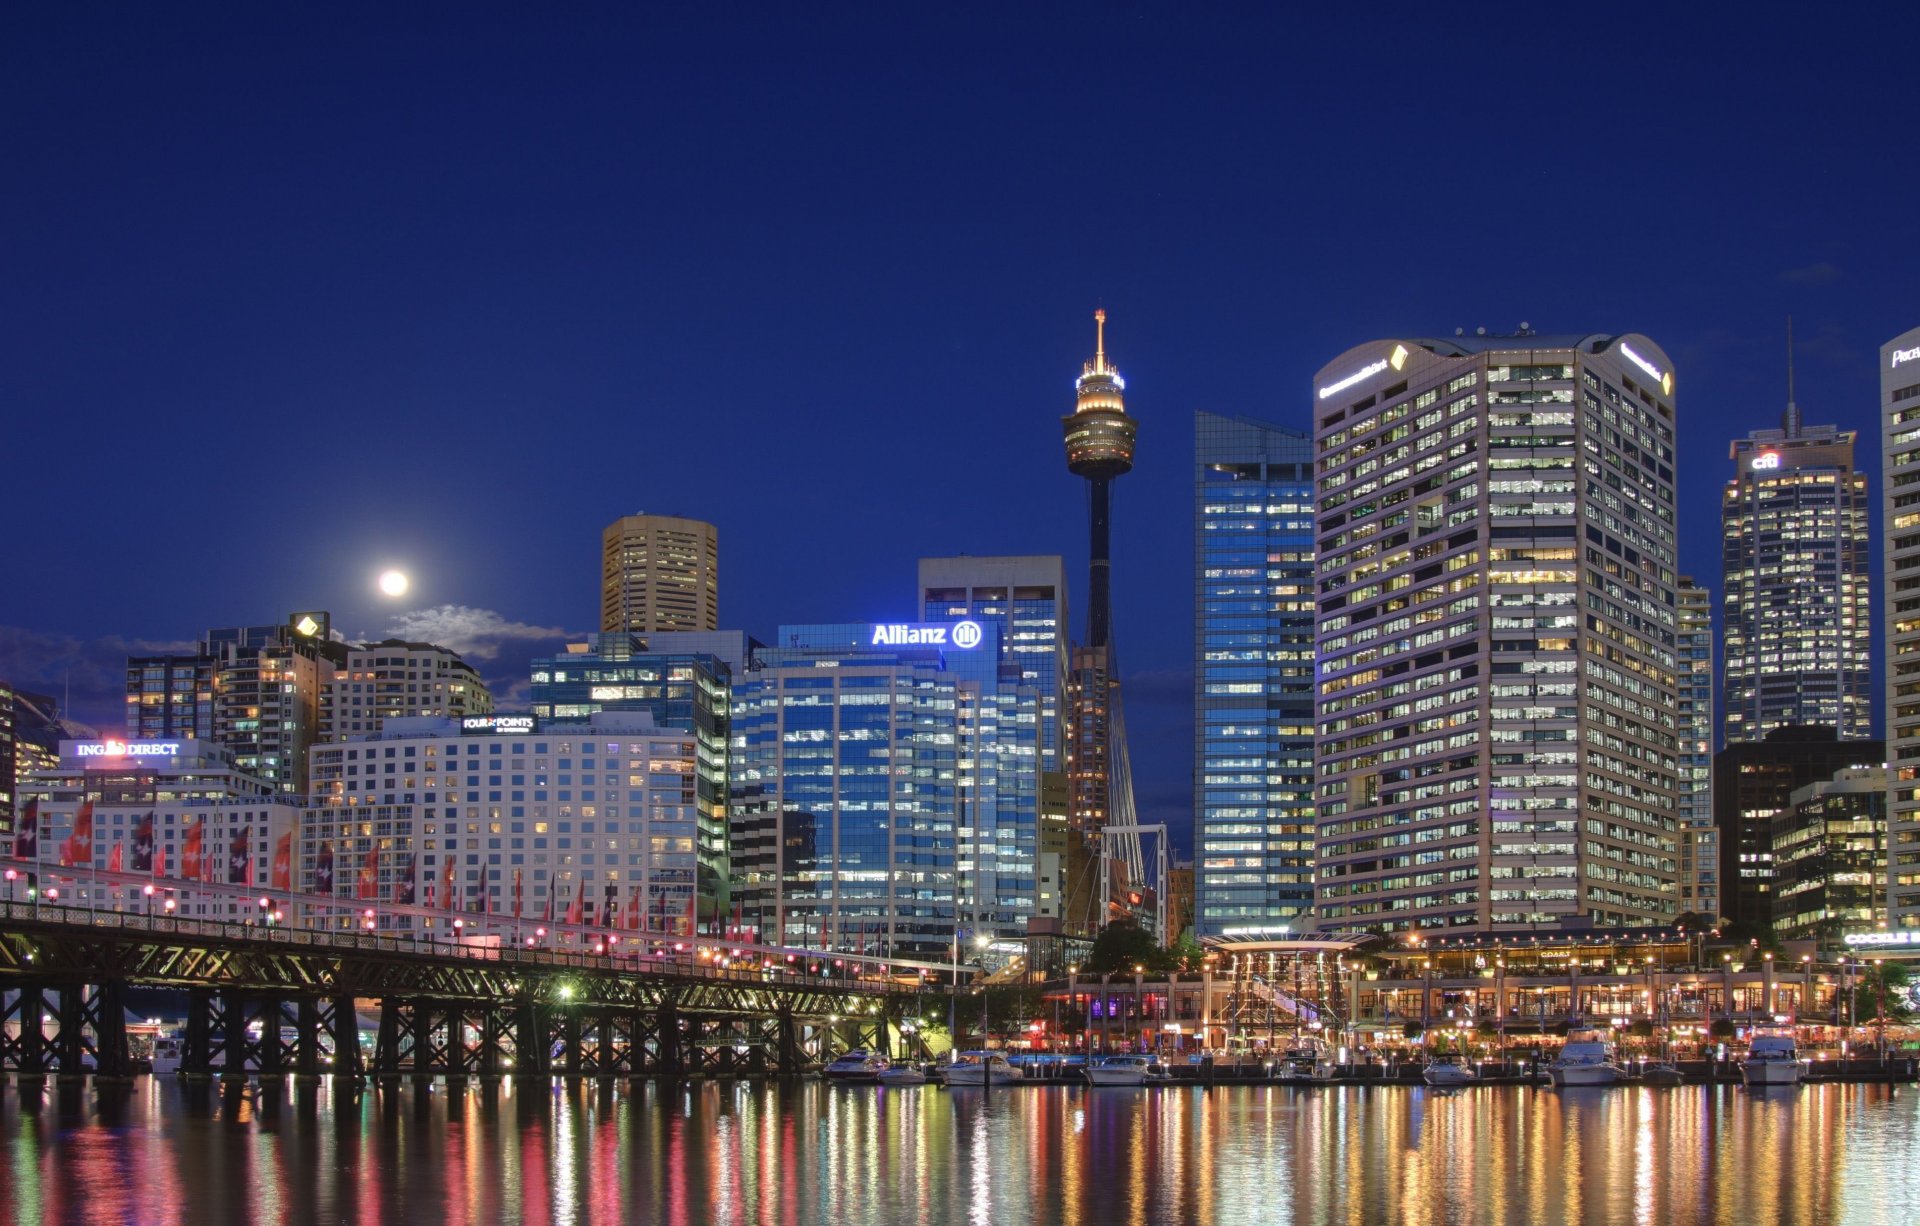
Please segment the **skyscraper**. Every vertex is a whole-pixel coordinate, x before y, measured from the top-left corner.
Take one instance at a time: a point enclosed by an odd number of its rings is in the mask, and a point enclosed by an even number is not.
[[[1201,412],[1195,416],[1195,748],[1196,930],[1201,935],[1253,935],[1311,927],[1313,906],[1314,598],[1313,447],[1306,434],[1265,423]]]
[[[1755,431],[1730,445],[1735,470],[1725,487],[1722,504],[1725,662],[1722,714],[1727,744],[1761,739],[1773,729],[1790,725],[1833,726],[1844,739],[1870,736],[1871,634],[1867,476],[1854,468],[1854,433],[1830,425],[1803,427],[1789,376],[1789,402],[1779,429]]]
[[[1124,379],[1106,360],[1104,349],[1105,311],[1096,311],[1096,355],[1076,382],[1076,411],[1062,419],[1069,470],[1089,482],[1090,566],[1086,640],[1071,653],[1067,719],[1067,760],[1070,826],[1082,836],[1097,836],[1108,824],[1133,825],[1130,767],[1127,759],[1119,683],[1111,631],[1110,554],[1111,482],[1131,470],[1138,424],[1124,410]],[[1109,901],[1087,896],[1080,915],[1068,915],[1069,923],[1105,924]],[[1103,845],[1101,853],[1112,860],[1121,849]]]
[[[1880,351],[1881,415],[1883,434],[1884,543],[1887,614],[1886,725],[1890,780],[1890,922],[1896,929],[1920,929],[1920,484],[1920,377],[1920,327],[1890,340]]]
[[[1014,669],[1014,678],[1035,688],[1040,696],[1040,770],[1061,770],[1061,700],[1069,663],[1067,586],[1060,556],[1002,557],[964,557],[920,559],[919,566],[920,616],[926,622],[950,622],[966,619],[1000,626],[1001,663]]]
[[[1678,658],[1680,756],[1678,762],[1681,785],[1678,815],[1681,846],[1681,911],[1719,916],[1719,850],[1712,806],[1713,757],[1715,748],[1713,640],[1710,591],[1681,575],[1677,588],[1676,654]]]
[[[1673,370],[1662,350],[1642,334],[1541,337],[1523,329],[1520,335],[1374,341],[1346,351],[1315,378],[1318,562],[1317,911],[1322,927],[1517,929],[1565,921],[1625,925],[1664,922],[1676,913],[1678,775]]]
[[[602,532],[601,631],[640,634],[652,631],[711,631],[719,629],[717,527],[704,521],[663,515],[637,514],[618,518]]]

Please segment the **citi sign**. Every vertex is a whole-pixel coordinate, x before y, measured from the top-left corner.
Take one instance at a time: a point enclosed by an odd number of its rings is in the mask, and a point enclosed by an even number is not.
[[[77,757],[179,757],[181,746],[179,742],[123,742],[115,740],[81,743],[74,746]]]
[[[972,621],[962,621],[948,625],[907,624],[903,623],[875,624],[872,629],[871,646],[950,646],[957,649],[970,650],[978,647],[985,636],[980,625]]]

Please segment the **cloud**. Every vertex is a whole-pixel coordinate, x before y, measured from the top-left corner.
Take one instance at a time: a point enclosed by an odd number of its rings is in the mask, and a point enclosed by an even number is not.
[[[1830,262],[1822,260],[1803,267],[1785,270],[1779,274],[1779,280],[1789,284],[1809,288],[1816,288],[1831,285],[1840,280],[1842,275],[1841,269]]]
[[[389,636],[443,646],[469,659],[495,660],[508,644],[578,639],[585,636],[561,627],[545,627],[509,620],[490,610],[449,604],[403,613],[394,618],[386,631]]]
[[[196,643],[148,640],[112,635],[86,639],[0,624],[0,679],[21,689],[51,696],[67,718],[113,728],[124,721],[126,667],[128,656],[194,652]]]

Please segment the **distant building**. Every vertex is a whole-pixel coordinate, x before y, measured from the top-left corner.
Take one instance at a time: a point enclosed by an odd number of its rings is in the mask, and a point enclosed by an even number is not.
[[[710,631],[719,629],[717,527],[703,521],[672,516],[639,514],[618,518],[602,532],[601,631],[608,633],[645,633],[651,631]]]
[[[1896,929],[1920,929],[1920,484],[1920,401],[1920,327],[1890,340],[1879,353],[1883,458],[1883,514],[1887,634],[1885,670],[1886,732],[1890,753],[1890,925]]]
[[[1712,767],[1716,741],[1714,717],[1714,646],[1711,593],[1682,575],[1677,586],[1676,658],[1679,687],[1678,717],[1680,740],[1679,766],[1680,912],[1719,916],[1719,849],[1712,808]]]
[[[1763,739],[1773,729],[1791,725],[1836,727],[1844,740],[1871,736],[1872,616],[1870,594],[1868,477],[1854,466],[1855,433],[1830,426],[1802,426],[1797,407],[1790,403],[1781,429],[1756,431],[1730,445],[1735,474],[1726,483],[1722,501],[1723,605],[1725,660],[1723,717],[1726,744]]]
[[[1202,412],[1195,414],[1195,831],[1197,876],[1196,927],[1200,936],[1272,936],[1313,927],[1314,781],[1314,452],[1306,434],[1257,421]]]
[[[1884,742],[1840,739],[1832,727],[1789,727],[1772,730],[1763,741],[1732,744],[1715,757],[1714,802],[1721,854],[1721,915],[1751,933],[1772,925],[1779,882],[1775,854],[1775,834],[1779,821],[1790,821],[1794,791],[1814,783],[1833,779],[1838,771],[1879,766],[1884,756]]]
[[[4,681],[0,681],[0,834],[12,833],[15,808],[16,773],[15,722],[15,689]]]
[[[1588,924],[1630,927],[1668,922],[1678,911],[1679,704],[1674,616],[1677,576],[1673,363],[1644,335],[1521,335],[1370,341],[1322,367],[1314,382],[1317,544],[1316,909],[1322,928],[1533,930],[1537,925]]]
[[[1773,933],[1780,940],[1816,940],[1829,949],[1840,949],[1846,932],[1873,932],[1886,918],[1885,882],[1888,868],[1887,771],[1881,766],[1839,770],[1829,779],[1811,783],[1792,792],[1789,806],[1774,817],[1771,838],[1775,876],[1772,903]]]
[[[392,639],[350,647],[346,654],[346,665],[326,684],[322,697],[319,736],[320,741],[341,741],[378,734],[385,719],[407,717],[458,717],[487,714],[493,710],[493,697],[478,672],[453,651],[437,645]]]

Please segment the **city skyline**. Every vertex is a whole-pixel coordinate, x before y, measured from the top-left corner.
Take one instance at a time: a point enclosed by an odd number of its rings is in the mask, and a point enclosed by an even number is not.
[[[1071,14],[1033,14],[1026,45],[927,14],[844,34],[790,18],[728,33],[729,73],[707,77],[714,28],[634,20],[594,36],[506,20],[453,32],[398,14],[380,44],[280,14],[242,28],[136,13],[107,45],[67,14],[33,14],[7,80],[51,119],[19,133],[21,191],[0,206],[24,247],[4,310],[21,356],[7,391],[34,463],[14,474],[17,505],[60,509],[15,543],[18,572],[59,579],[15,586],[0,611],[0,677],[58,698],[71,679],[76,714],[111,729],[125,657],[187,643],[204,628],[327,607],[347,634],[458,645],[491,681],[524,681],[524,662],[594,628],[599,530],[639,506],[706,518],[728,539],[725,625],[763,634],[776,624],[909,616],[902,580],[921,556],[1061,554],[1072,578],[1085,575],[1084,489],[1058,467],[1058,415],[1092,308],[1109,310],[1143,436],[1142,461],[1115,498],[1115,598],[1141,816],[1185,825],[1191,810],[1192,644],[1184,576],[1191,566],[1189,422],[1195,408],[1306,430],[1320,359],[1376,336],[1618,327],[1661,337],[1683,378],[1679,449],[1696,462],[1771,419],[1786,390],[1780,338],[1789,313],[1800,333],[1797,397],[1810,418],[1877,436],[1877,346],[1912,324],[1913,260],[1871,236],[1901,233],[1899,129],[1872,84],[1895,39],[1861,16],[1798,37],[1748,32],[1825,89],[1751,80],[1707,14],[1671,14],[1658,53],[1619,62],[1545,19],[1521,32],[1391,24],[1365,33],[1378,56],[1423,49],[1524,57],[1550,45],[1624,88],[1529,113],[1491,76],[1449,79],[1430,130],[1496,129],[1527,155],[1490,155],[1504,175],[1545,173],[1573,156],[1567,131],[1632,133],[1608,150],[1621,177],[1661,196],[1660,214],[1623,225],[1601,193],[1508,209],[1467,188],[1483,173],[1448,140],[1397,138],[1416,81],[1299,124],[1318,98],[1346,92],[1342,61],[1314,49],[1358,44],[1338,17],[1255,17],[1226,26],[1142,10],[1098,35],[1156,87],[1090,109],[1098,70],[1052,53],[1082,26]],[[203,462],[206,436],[245,440],[280,496],[221,506],[216,532],[185,499],[151,510],[162,472]],[[1681,485],[1681,568],[1718,592],[1718,479]],[[397,448],[415,430],[444,457],[376,483],[325,463],[330,450]],[[1599,236],[1607,257],[1568,279],[1549,260],[1486,261],[1487,249],[1551,251],[1569,231]],[[939,50],[927,80],[863,76],[886,48]],[[1733,192],[1695,156],[1701,128],[1714,130],[1716,158],[1752,167],[1763,190]],[[1416,203],[1351,187],[1386,168],[1423,188]],[[372,578],[390,564],[415,575],[412,603],[381,599]],[[1121,166],[1089,208],[1079,154]],[[202,72],[180,89],[165,65],[189,41]],[[197,546],[157,552],[138,522]],[[126,182],[146,188],[135,225],[120,206]],[[605,443],[607,422],[633,423],[626,446]],[[1043,85],[996,93],[1009,69]],[[768,172],[783,178],[777,203],[756,190]],[[821,147],[815,125],[860,138]]]

